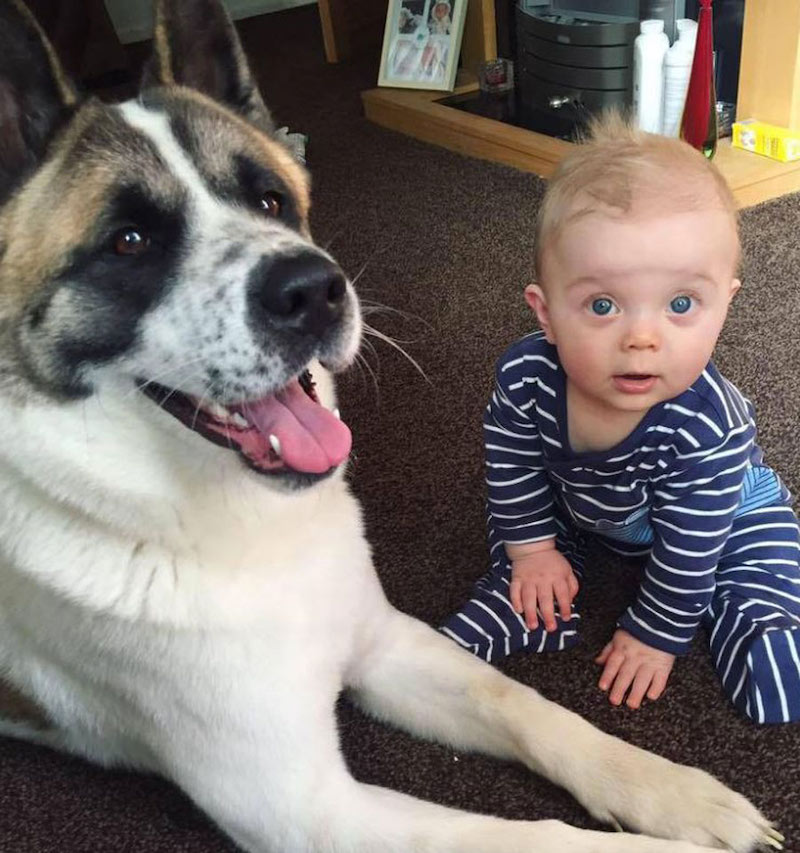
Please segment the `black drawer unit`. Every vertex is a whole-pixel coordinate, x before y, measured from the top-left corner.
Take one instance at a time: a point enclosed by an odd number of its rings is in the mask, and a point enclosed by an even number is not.
[[[597,112],[608,106],[628,107],[632,100],[633,42],[639,32],[638,18],[580,12],[572,13],[548,4],[531,4],[529,0],[520,0],[516,10],[517,41],[516,76],[519,96],[524,103],[537,109],[567,113]]]

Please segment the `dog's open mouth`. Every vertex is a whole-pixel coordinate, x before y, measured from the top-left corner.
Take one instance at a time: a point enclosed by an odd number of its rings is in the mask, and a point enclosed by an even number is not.
[[[216,444],[237,450],[253,468],[264,474],[292,472],[321,475],[337,467],[348,457],[351,446],[351,432],[335,413],[324,407],[318,399],[311,373],[307,370],[280,390],[264,398],[244,401],[227,406],[205,400],[153,383],[143,383],[139,386],[145,394],[186,426]]]

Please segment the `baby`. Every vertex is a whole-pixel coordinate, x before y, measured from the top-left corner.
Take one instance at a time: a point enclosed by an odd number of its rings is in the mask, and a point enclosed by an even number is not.
[[[451,23],[451,9],[450,2],[437,2],[432,6],[430,14],[430,33],[437,35],[448,35],[450,30]]]
[[[589,138],[563,162],[548,187],[537,226],[535,280],[524,293],[542,328],[512,344],[497,364],[495,387],[484,418],[491,570],[477,582],[472,599],[442,626],[443,633],[490,662],[518,650],[562,650],[576,643],[579,615],[574,604],[584,570],[585,535],[592,534],[618,553],[647,556],[637,597],[619,619],[614,634],[597,659],[602,668],[599,684],[614,704],[635,708],[662,695],[676,657],[686,653],[699,626],[706,628],[714,663],[724,690],[737,709],[759,723],[800,720],[800,533],[788,490],[764,460],[758,445],[752,405],[710,360],[731,301],[741,285],[736,277],[740,251],[734,199],[716,167],[682,141],[637,132],[614,114],[596,122]]]

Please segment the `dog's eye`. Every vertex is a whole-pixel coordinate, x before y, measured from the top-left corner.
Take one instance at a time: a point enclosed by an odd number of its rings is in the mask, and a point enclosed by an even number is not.
[[[140,230],[134,227],[127,227],[117,232],[114,236],[112,242],[115,254],[128,256],[141,254],[149,248],[150,241],[148,236]]]
[[[278,193],[270,191],[265,193],[260,200],[260,207],[263,213],[270,217],[278,217],[281,213],[283,202],[283,197]]]

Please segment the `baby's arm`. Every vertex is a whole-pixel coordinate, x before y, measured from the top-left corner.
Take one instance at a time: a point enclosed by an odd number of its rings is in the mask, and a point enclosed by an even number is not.
[[[536,413],[537,373],[544,363],[535,356],[541,344],[528,339],[517,342],[501,358],[497,366],[494,390],[484,415],[484,434],[490,523],[504,547],[512,568],[512,577],[509,594],[512,605],[517,613],[523,613],[530,629],[538,628],[537,604],[547,631],[556,630],[555,603],[564,619],[569,619],[578,584],[569,564],[555,548],[556,527],[553,513],[554,505]]]
[[[596,660],[604,667],[599,684],[615,705],[620,703],[629,689],[628,706],[637,708],[643,697],[657,698],[663,690],[676,656],[686,654],[715,589],[718,562],[731,530],[753,444],[754,428],[750,421],[729,426],[719,418],[714,422],[712,410],[687,420],[685,428],[675,432],[673,470],[654,481],[650,516],[655,538],[637,598],[619,620],[617,632]]]

